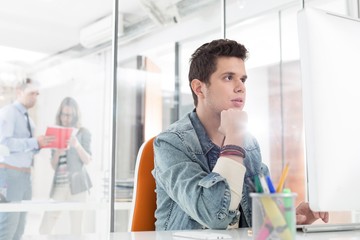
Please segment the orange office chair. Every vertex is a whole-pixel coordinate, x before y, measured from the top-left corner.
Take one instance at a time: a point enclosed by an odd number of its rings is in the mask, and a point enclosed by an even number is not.
[[[143,143],[138,152],[136,164],[135,169],[134,184],[134,188],[132,204],[132,208],[130,213],[130,217],[129,226],[130,231],[155,231],[155,220],[156,201],[155,184],[155,180],[151,172],[154,167],[154,157],[153,144],[155,137],[154,137],[149,140]]]

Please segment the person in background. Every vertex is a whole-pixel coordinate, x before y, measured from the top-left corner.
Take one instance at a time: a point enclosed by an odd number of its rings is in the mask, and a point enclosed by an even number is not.
[[[4,146],[8,149],[8,154],[0,156],[0,190],[6,201],[13,202],[18,202],[24,200],[30,200],[32,196],[31,173],[31,169],[33,162],[34,155],[43,147],[53,141],[53,137],[39,136],[35,137],[35,125],[27,111],[35,106],[39,92],[38,84],[28,78],[23,82],[19,83],[16,87],[16,101],[0,109],[0,144]],[[16,212],[10,213],[0,212],[0,240],[20,240],[24,232],[26,221],[26,212]]]
[[[91,140],[91,134],[87,129],[81,126],[80,119],[80,111],[77,103],[72,97],[65,97],[62,101],[58,109],[56,117],[56,124],[63,127],[75,128],[77,131],[76,136],[72,136],[69,141],[67,149],[53,149],[52,152],[51,165],[55,172],[51,189],[50,196],[53,199],[57,201],[68,201],[85,202],[92,184],[85,166],[92,161],[90,148]],[[45,212],[40,228],[40,234],[50,234],[61,212],[52,211],[50,212]],[[70,211],[70,218],[71,234],[82,234],[82,229],[83,211]]]
[[[247,57],[248,51],[243,45],[231,40],[219,39],[202,45],[194,52],[190,61],[189,82],[194,100],[195,109],[173,124],[166,130],[158,135],[154,142],[155,164],[153,174],[156,182],[157,208],[155,213],[156,221],[156,230],[177,230],[210,228],[211,229],[225,229],[235,227],[252,227],[252,212],[251,200],[249,194],[251,186],[245,179],[253,179],[255,175],[270,175],[267,166],[262,163],[259,145],[256,139],[246,130],[247,120],[247,113],[243,110],[246,99],[246,86],[247,76],[244,62]],[[307,203],[302,203],[297,208],[297,224],[309,224],[320,218],[325,222],[329,221],[327,212],[312,212]]]

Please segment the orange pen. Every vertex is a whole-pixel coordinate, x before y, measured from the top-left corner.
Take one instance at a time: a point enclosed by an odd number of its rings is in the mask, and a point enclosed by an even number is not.
[[[289,167],[289,163],[287,163],[284,168],[281,175],[278,185],[276,189],[277,194],[278,193],[281,193],[282,192],[285,181],[286,178],[288,173]]]

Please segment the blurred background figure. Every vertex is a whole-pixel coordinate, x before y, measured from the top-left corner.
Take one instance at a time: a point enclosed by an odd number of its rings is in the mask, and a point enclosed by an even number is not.
[[[25,80],[16,86],[16,92],[17,96],[14,102],[0,109],[0,144],[7,150],[6,154],[0,156],[0,193],[10,202],[18,202],[24,200],[30,200],[32,196],[31,175],[31,170],[34,155],[44,146],[52,141],[54,137],[46,137],[42,135],[37,137],[34,136],[35,128],[35,124],[29,116],[28,110],[35,106],[39,92],[38,85],[30,79]],[[26,212],[20,212],[8,213],[0,212],[0,240],[18,240],[23,235],[26,221]]]
[[[5,146],[0,144],[0,156],[8,156],[10,154],[9,149]]]
[[[91,153],[90,149],[91,139],[91,134],[87,129],[81,126],[80,119],[80,111],[77,103],[72,97],[66,97],[61,103],[57,112],[56,119],[56,124],[63,127],[70,127],[76,129],[76,133],[70,138],[67,149],[53,149],[52,152],[51,165],[55,171],[50,194],[51,198],[57,201],[73,201],[82,202],[86,201],[89,193],[89,189],[92,187],[92,183],[86,170],[85,165],[91,163]],[[55,224],[59,217],[61,212],[52,211],[50,212],[45,212],[40,228],[40,234],[50,234]],[[70,218],[71,234],[82,234],[82,229],[83,211],[70,211]]]

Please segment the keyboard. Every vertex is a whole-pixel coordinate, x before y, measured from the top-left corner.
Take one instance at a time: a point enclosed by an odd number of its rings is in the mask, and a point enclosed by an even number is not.
[[[343,231],[360,230],[360,223],[347,223],[343,224],[322,224],[302,225],[297,225],[297,230],[305,233],[316,232],[326,232],[339,231]]]

